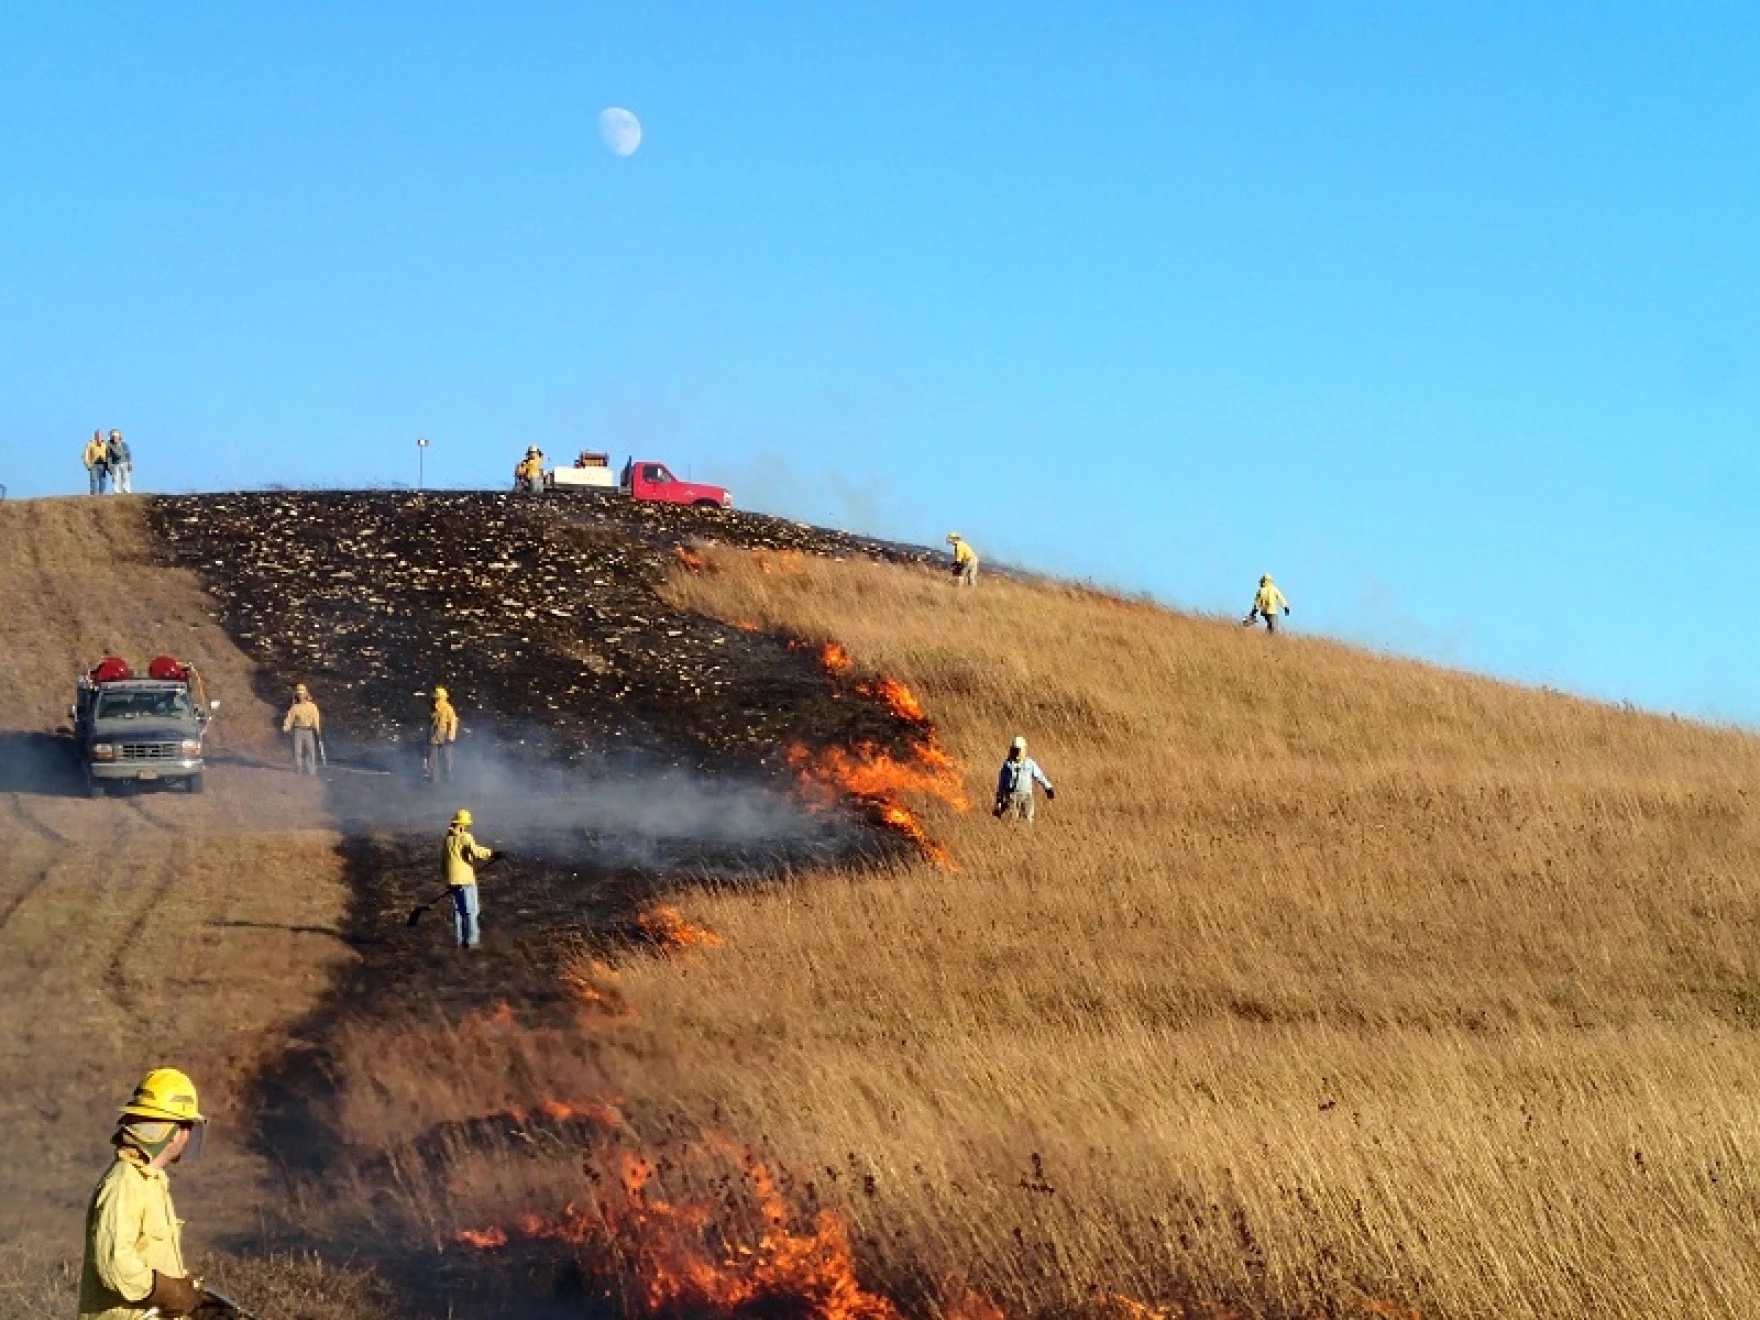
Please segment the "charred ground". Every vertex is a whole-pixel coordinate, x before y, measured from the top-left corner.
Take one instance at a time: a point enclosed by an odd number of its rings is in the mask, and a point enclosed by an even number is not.
[[[296,681],[309,684],[324,714],[329,804],[341,827],[350,903],[343,934],[359,957],[299,1034],[299,1044],[260,1082],[257,1141],[296,1179],[324,1172],[341,1151],[334,1125],[332,1035],[344,1022],[430,1012],[457,1022],[513,1001],[527,1021],[574,1011],[556,973],[561,948],[640,942],[637,913],[670,887],[709,876],[753,884],[800,864],[896,853],[901,843],[859,815],[811,813],[796,799],[789,746],[904,745],[914,728],[822,667],[812,642],[730,625],[668,606],[657,588],[693,543],[709,539],[775,554],[779,572],[800,555],[928,562],[930,553],[752,515],[641,505],[618,499],[366,492],[244,494],[158,499],[149,516],[169,565],[193,570],[217,604],[220,624],[257,666],[257,697],[282,710]],[[479,839],[509,856],[484,882],[485,949],[465,960],[452,949],[445,904],[412,929],[405,914],[437,889],[436,844],[454,807],[475,811]],[[429,786],[420,776],[429,690],[447,686],[462,720],[456,782]]]

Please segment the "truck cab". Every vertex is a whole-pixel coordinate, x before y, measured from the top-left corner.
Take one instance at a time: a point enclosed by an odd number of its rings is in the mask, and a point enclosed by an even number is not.
[[[632,459],[624,466],[619,487],[634,499],[716,508],[731,508],[731,492],[720,486],[682,481],[672,474],[665,464],[657,461]]]
[[[136,676],[120,658],[110,657],[78,680],[74,704],[70,709],[82,769],[90,796],[103,798],[110,787],[128,782],[140,783],[167,782],[199,794],[205,786],[204,740],[206,729],[219,703],[205,701],[199,677],[188,667],[160,656],[144,678]]]

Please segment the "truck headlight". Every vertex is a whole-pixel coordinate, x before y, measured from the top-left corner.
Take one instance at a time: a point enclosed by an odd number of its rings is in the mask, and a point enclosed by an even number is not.
[[[731,507],[732,503],[731,491],[724,491],[721,501],[723,507]]]
[[[104,761],[113,760],[115,756],[115,748],[113,744],[105,743],[95,743],[91,750],[92,759]]]
[[[184,740],[181,745],[181,749],[184,756],[189,757],[200,756],[202,749],[202,742],[198,740]]]

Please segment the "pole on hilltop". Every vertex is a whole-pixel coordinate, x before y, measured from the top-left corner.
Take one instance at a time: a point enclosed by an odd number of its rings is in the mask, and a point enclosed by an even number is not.
[[[420,437],[416,442],[418,449],[418,480],[417,487],[418,491],[422,490],[424,483],[425,451],[429,444],[428,438]]]

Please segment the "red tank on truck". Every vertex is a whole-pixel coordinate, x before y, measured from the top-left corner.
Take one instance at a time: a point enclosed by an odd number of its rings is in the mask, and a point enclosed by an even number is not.
[[[726,509],[732,507],[731,494],[725,487],[678,479],[662,461],[629,459],[615,480],[606,454],[588,451],[580,454],[572,466],[555,468],[545,473],[544,484],[547,489],[558,491],[617,492],[636,500]]]

